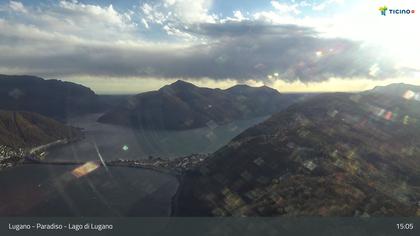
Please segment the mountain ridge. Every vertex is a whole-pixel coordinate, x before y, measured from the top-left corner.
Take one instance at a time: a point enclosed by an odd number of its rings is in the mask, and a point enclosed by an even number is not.
[[[198,128],[207,126],[209,122],[218,125],[229,123],[230,121],[269,115],[286,107],[298,99],[299,95],[284,95],[273,89],[266,87],[252,87],[245,85],[236,86],[224,90],[220,89],[202,88],[181,80],[179,80],[169,85],[167,85],[156,91],[152,91],[136,95],[130,98],[128,102],[113,110],[105,114],[98,119],[99,122],[133,127],[142,129],[158,129],[177,130]]]
[[[407,93],[419,93],[420,91],[420,86],[403,83],[393,83],[388,85],[382,86],[377,86],[372,89],[373,90],[366,91],[368,92],[381,93],[391,95],[404,97]]]
[[[21,110],[38,113],[55,119],[64,121],[69,117],[90,112],[94,112],[102,108],[97,96],[91,89],[81,85],[69,82],[57,80],[46,80],[37,76],[19,75],[0,75],[0,109],[9,110]]]

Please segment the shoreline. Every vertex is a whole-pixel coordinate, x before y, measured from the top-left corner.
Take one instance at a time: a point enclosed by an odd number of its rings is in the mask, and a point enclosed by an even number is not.
[[[2,166],[0,167],[0,171],[1,171],[7,168],[12,168],[22,164],[26,161],[33,159],[34,160],[39,160],[40,158],[39,153],[47,152],[48,150],[62,146],[66,145],[83,140],[85,137],[83,133],[81,133],[80,137],[78,137],[70,139],[64,138],[66,139],[59,139],[52,142],[34,147],[26,148],[22,148],[23,151],[22,156],[13,156],[9,158],[2,161],[1,162]]]
[[[42,153],[47,152],[52,149],[68,145],[74,143],[78,142],[85,139],[85,136],[83,132],[82,132],[79,137],[72,138],[70,139],[66,138],[57,140],[46,144],[35,147],[29,149],[26,155],[26,156],[22,158],[25,159],[28,157],[34,156],[39,159],[39,153]],[[48,155],[48,153],[45,153],[45,159]]]

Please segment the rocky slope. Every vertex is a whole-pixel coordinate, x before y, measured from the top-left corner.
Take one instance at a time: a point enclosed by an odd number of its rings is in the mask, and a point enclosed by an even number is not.
[[[186,174],[176,197],[174,214],[179,216],[208,215],[222,216],[226,215],[265,216],[288,215],[331,216],[406,216],[420,215],[420,152],[418,145],[420,141],[420,105],[417,100],[401,98],[400,94],[405,88],[396,93],[324,94],[291,106],[286,110],[276,114],[266,121],[247,130],[235,138],[227,145],[215,153],[196,170]]]

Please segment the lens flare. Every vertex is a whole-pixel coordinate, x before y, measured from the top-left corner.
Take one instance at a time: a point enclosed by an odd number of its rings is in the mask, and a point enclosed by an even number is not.
[[[73,175],[78,178],[82,177],[94,171],[99,168],[99,164],[95,162],[90,161],[74,169],[72,172]]]

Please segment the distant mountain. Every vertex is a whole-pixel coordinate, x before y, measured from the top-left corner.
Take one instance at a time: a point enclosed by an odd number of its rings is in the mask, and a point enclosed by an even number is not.
[[[11,110],[21,110],[39,113],[43,115],[65,121],[66,117],[97,111],[102,107],[96,95],[93,91],[86,87],[73,83],[56,80],[45,80],[41,78],[32,76],[22,76],[0,75],[0,109]]]
[[[78,129],[64,125],[54,120],[38,114],[29,112],[20,112],[0,110],[0,146],[5,146],[13,148],[29,148],[50,143],[62,139],[72,139],[81,137],[81,131]]]
[[[407,100],[400,97],[374,93],[349,94],[338,93],[320,95],[293,105],[262,123],[250,128],[235,138],[227,145],[215,153],[196,170],[185,175],[180,188],[175,199],[174,214],[179,216],[208,215],[222,216],[227,215],[264,216],[287,215],[327,216],[420,216],[420,147],[420,102],[413,100]]]
[[[296,95],[285,95],[281,94],[275,90],[267,87],[261,87],[257,88],[244,85],[240,85],[224,90],[218,89],[202,88],[186,82],[178,80],[177,82],[163,87],[157,91],[147,92],[131,97],[129,101],[99,118],[99,122],[128,126],[146,129],[163,129],[176,130],[189,129],[228,123],[234,120],[237,120],[269,115],[286,107],[295,101],[299,97]]]
[[[410,93],[420,93],[420,86],[412,85],[401,83],[396,83],[385,86],[378,86],[368,92],[382,93],[383,94],[398,96],[403,97],[409,95],[410,95]],[[411,95],[415,96],[415,94]]]

